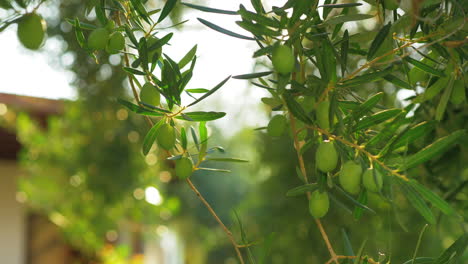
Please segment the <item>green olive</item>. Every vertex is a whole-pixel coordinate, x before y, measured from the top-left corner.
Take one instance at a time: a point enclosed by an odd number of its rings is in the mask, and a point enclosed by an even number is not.
[[[317,168],[323,172],[329,172],[335,169],[337,165],[338,161],[338,154],[334,146],[333,142],[328,141],[324,141],[326,142],[321,143],[318,148],[317,150],[315,160],[316,158],[316,164]]]
[[[39,49],[44,42],[46,35],[46,23],[44,19],[39,15],[35,13],[31,13],[26,15],[21,18],[18,24],[17,35],[19,39],[23,46],[29,49],[34,50]]]
[[[180,178],[181,179],[185,179],[189,177],[190,177],[193,172],[193,164],[191,160],[187,157],[183,157],[180,159],[175,161],[175,168],[176,176]]]
[[[109,31],[105,28],[99,28],[92,31],[88,38],[88,47],[93,50],[98,50],[105,49],[107,45],[109,38]]]
[[[157,142],[160,147],[164,149],[168,150],[172,149],[175,145],[176,139],[175,129],[171,126],[169,124],[165,123],[158,129],[157,136]]]
[[[158,106],[160,103],[160,95],[159,91],[150,83],[149,82],[145,83],[141,89],[140,94],[140,98],[141,102],[155,106]]]
[[[106,28],[108,31],[112,31],[115,27],[115,22],[113,20],[109,20],[106,26]]]
[[[153,45],[160,39],[151,35],[147,40],[147,46],[148,50],[150,50],[148,53],[148,57],[151,62],[156,58],[158,58],[161,56],[162,52],[162,47],[160,47],[156,49],[151,50],[151,47]]]
[[[110,35],[109,40],[106,47],[106,51],[110,54],[115,54],[117,53],[125,47],[125,39],[121,32],[115,32]]]
[[[287,121],[285,117],[282,115],[275,115],[270,121],[268,124],[267,129],[268,134],[273,137],[278,137],[282,135],[283,135],[287,125]]]
[[[325,130],[329,130],[330,129],[329,116],[330,103],[328,100],[324,100],[318,104],[316,112],[316,116],[319,127]]]
[[[356,194],[359,193],[360,189],[361,179],[362,169],[360,165],[352,161],[347,161],[343,166],[341,170],[339,175],[339,179],[340,183],[343,188],[343,189],[352,194]]]
[[[399,2],[401,1],[395,0],[384,0],[384,5],[386,9],[391,10],[396,10],[399,6]]]
[[[295,60],[293,52],[291,48],[285,45],[280,44],[275,47],[272,53],[272,61],[274,69],[281,74],[288,74],[293,71],[295,64]]]
[[[374,192],[379,192],[383,186],[383,182],[382,175],[376,170],[369,168],[364,172],[363,177],[363,184],[365,188],[369,191]]]
[[[455,80],[453,86],[452,94],[450,99],[452,103],[457,105],[460,104],[466,100],[466,88],[463,80]]]
[[[329,209],[329,200],[327,192],[320,192],[319,190],[315,190],[311,195],[309,202],[309,211],[311,215],[315,218],[320,218],[326,215]]]

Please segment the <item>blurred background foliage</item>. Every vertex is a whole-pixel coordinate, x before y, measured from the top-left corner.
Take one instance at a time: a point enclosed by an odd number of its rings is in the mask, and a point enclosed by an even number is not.
[[[26,115],[18,116],[16,129],[23,147],[20,161],[29,174],[19,183],[19,189],[26,194],[27,202],[32,208],[47,216],[62,229],[66,239],[91,259],[101,259],[108,243],[127,244],[130,249],[115,253],[120,258],[141,253],[141,248],[135,248],[132,239],[123,240],[119,230],[131,230],[131,237],[157,239],[156,226],[164,225],[175,230],[184,245],[186,259],[190,259],[190,263],[231,263],[233,255],[231,247],[222,231],[200,202],[187,187],[172,176],[172,169],[154,152],[146,157],[141,154],[140,146],[147,127],[143,119],[126,111],[115,102],[117,98],[129,96],[126,81],[126,75],[121,69],[120,56],[99,53],[99,65],[80,48],[70,25],[65,22],[66,18],[77,17],[81,21],[94,22],[91,17],[83,17],[87,3],[79,0],[48,1],[49,7],[58,11],[48,19],[48,35],[63,42],[63,48],[50,56],[51,60],[67,54],[74,56],[73,64],[66,67],[75,74],[73,85],[78,90],[78,100],[65,102],[64,114],[49,118],[46,130]],[[211,127],[212,142],[218,142],[233,155],[250,159],[249,165],[229,165],[232,174],[198,172],[193,175],[193,181],[223,220],[239,235],[240,231],[233,213],[238,213],[250,241],[261,245],[270,233],[274,238],[268,263],[317,263],[328,258],[328,252],[307,210],[307,200],[302,197],[285,197],[286,191],[303,183],[296,175],[296,154],[289,140],[271,138],[262,132],[247,126],[231,138],[223,137],[222,128]],[[396,196],[399,205],[396,216],[392,211],[392,205],[375,194],[369,197],[369,206],[377,211],[376,215],[367,214],[357,222],[343,207],[333,206],[324,220],[325,226],[338,252],[343,252],[343,233],[347,233],[353,245],[358,245],[367,238],[366,252],[377,260],[379,252],[391,256],[393,263],[401,263],[411,257],[417,242],[418,235],[425,222],[403,197]],[[439,215],[437,225],[429,227],[422,240],[419,256],[436,256],[466,230],[468,165],[468,142],[465,138],[465,142],[442,157],[408,172],[410,177],[415,177],[450,202],[463,219]],[[468,107],[449,104],[447,116],[432,133],[409,145],[409,149],[419,149],[434,138],[444,136],[450,131],[468,127]],[[381,81],[363,85],[358,94],[364,98],[376,91],[386,91],[386,96],[382,103],[387,108],[403,103],[395,98],[396,87],[382,87]],[[145,201],[145,190],[149,185],[157,188],[163,198],[161,204],[156,206]],[[424,121],[433,109],[425,106],[418,109],[414,116],[419,121]],[[178,5],[171,18],[174,23],[181,21],[184,13],[183,5]],[[314,168],[314,153],[306,152],[306,159],[310,168]],[[362,39],[371,41],[376,31],[366,29],[369,34]],[[357,59],[350,57],[350,64],[358,63]],[[161,5],[157,0],[147,4]],[[259,246],[253,250],[260,254]]]

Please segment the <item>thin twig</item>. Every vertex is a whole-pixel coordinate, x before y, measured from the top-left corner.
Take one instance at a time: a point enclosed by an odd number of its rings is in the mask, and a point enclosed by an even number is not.
[[[241,264],[245,264],[241,253],[239,249],[241,246],[238,245],[235,240],[233,236],[231,231],[227,228],[210,205],[201,194],[198,190],[188,178],[187,177],[186,181],[189,186],[202,202],[206,207],[224,231],[228,236],[236,252],[241,263]]]

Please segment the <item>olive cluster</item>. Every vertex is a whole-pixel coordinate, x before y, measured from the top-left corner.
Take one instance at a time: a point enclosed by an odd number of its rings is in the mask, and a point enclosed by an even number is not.
[[[46,27],[47,29],[46,23],[42,16],[36,13],[25,14],[18,22],[17,35],[19,40],[24,47],[32,50],[36,50],[40,48],[44,44],[46,37]]]
[[[113,21],[109,21],[109,23],[104,27],[98,28],[93,30],[90,34],[88,38],[88,47],[92,50],[104,50],[110,54],[115,54],[124,49],[125,45],[125,39],[122,33],[118,31],[115,31],[115,25]]]
[[[361,183],[367,191],[374,192],[380,192],[383,185],[383,179],[381,174],[374,168],[368,168],[364,173],[361,165],[352,160],[348,160],[342,164],[342,166],[339,172],[339,182],[343,189],[349,193],[355,195],[359,193],[361,189]],[[319,146],[316,153],[316,165],[319,170],[325,173],[335,170],[338,164],[339,156],[337,151],[332,141],[324,141]],[[329,206],[329,202],[327,192],[322,192],[317,190],[312,193],[309,203],[309,210],[312,216],[316,218],[321,218],[328,212]]]

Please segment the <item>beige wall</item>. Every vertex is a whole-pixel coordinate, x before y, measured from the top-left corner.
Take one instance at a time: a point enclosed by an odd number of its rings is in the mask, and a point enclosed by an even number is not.
[[[22,204],[18,203],[16,200],[16,180],[20,172],[15,162],[0,160],[0,260],[1,263],[16,264],[25,264],[25,232],[26,222],[25,215]]]

